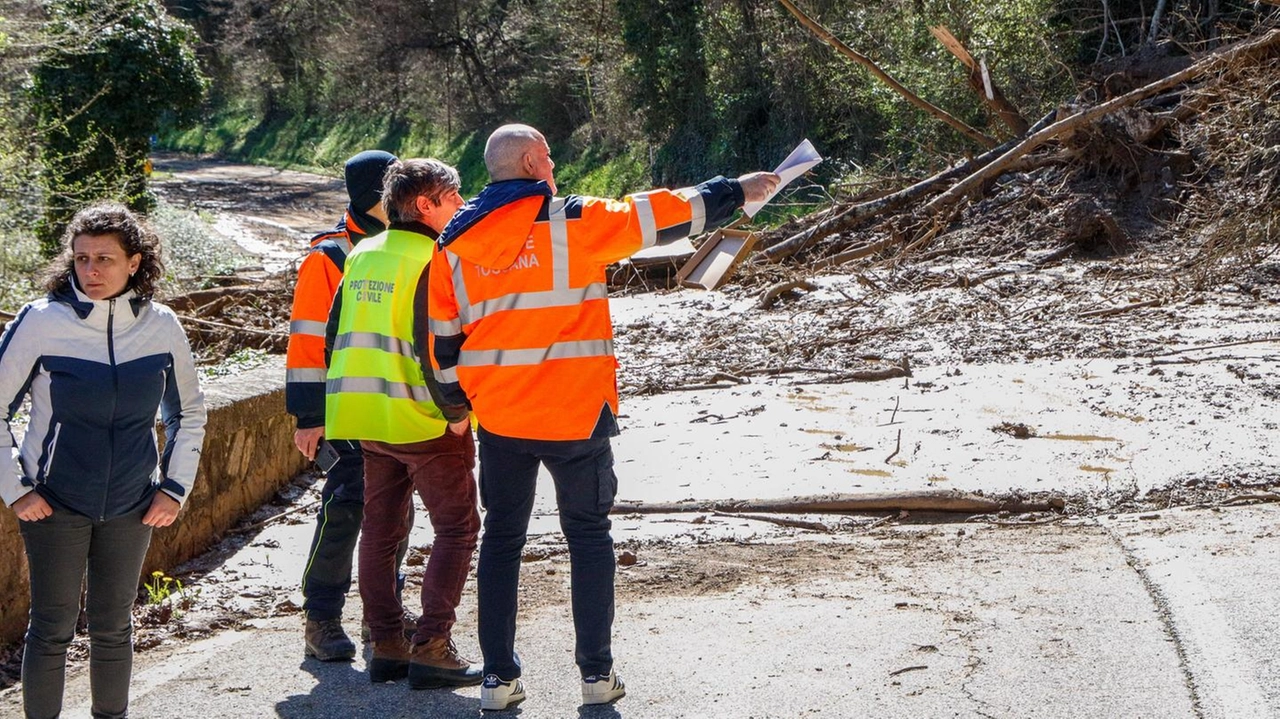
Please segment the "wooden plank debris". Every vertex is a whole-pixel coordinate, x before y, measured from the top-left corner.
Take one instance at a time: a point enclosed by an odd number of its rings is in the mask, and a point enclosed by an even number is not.
[[[720,228],[711,234],[677,273],[677,282],[682,286],[712,290],[717,289],[727,282],[734,271],[747,255],[753,251],[758,241],[758,236],[753,232],[728,228]]]

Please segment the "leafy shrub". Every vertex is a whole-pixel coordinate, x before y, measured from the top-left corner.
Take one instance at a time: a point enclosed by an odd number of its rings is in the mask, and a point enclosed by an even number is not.
[[[181,209],[163,202],[149,215],[150,224],[159,237],[167,273],[166,280],[172,294],[202,286],[204,278],[230,273],[240,262],[242,257],[238,247],[230,240],[217,233],[195,212]]]

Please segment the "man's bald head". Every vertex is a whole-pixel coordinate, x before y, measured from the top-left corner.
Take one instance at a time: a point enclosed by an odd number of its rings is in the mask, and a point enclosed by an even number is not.
[[[549,156],[549,148],[544,136],[533,127],[521,124],[508,124],[498,128],[488,138],[484,153],[484,160],[492,182],[515,179],[534,179],[547,181],[554,193],[556,189],[552,172],[554,165]]]

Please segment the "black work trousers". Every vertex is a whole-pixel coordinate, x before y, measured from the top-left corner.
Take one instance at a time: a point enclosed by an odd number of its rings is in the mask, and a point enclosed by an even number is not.
[[[509,681],[520,676],[522,671],[515,647],[519,575],[534,499],[539,466],[545,466],[553,478],[560,523],[568,544],[571,568],[571,599],[575,633],[575,660],[583,677],[608,674],[612,670],[611,631],[614,615],[614,588],[616,565],[609,515],[618,488],[609,438],[568,441],[548,441],[508,438],[480,429],[479,433],[480,459],[480,499],[486,511],[478,562],[478,630],[485,672]]]

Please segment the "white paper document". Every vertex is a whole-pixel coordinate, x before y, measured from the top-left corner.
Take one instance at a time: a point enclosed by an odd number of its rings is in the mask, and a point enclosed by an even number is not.
[[[809,139],[804,139],[773,172],[781,177],[781,181],[772,193],[762,201],[745,203],[743,208],[746,215],[752,217],[779,192],[794,179],[800,176],[821,162],[823,158],[818,154]]]

